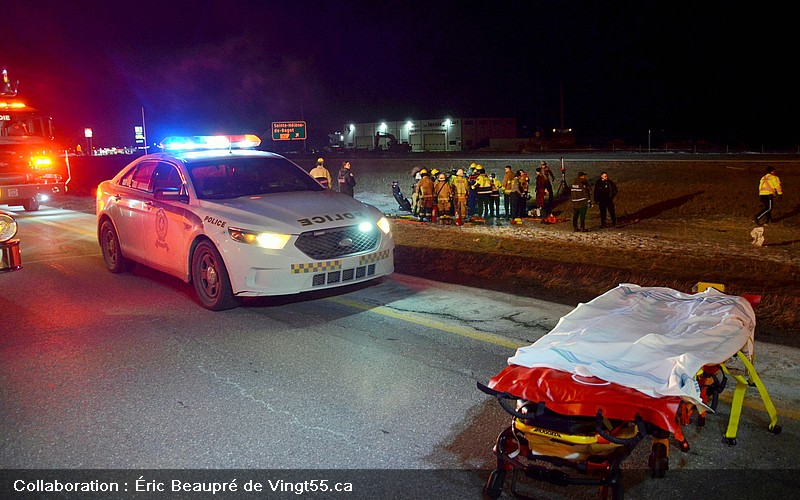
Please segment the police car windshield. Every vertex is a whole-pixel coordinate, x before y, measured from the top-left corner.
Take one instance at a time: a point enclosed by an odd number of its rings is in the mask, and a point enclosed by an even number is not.
[[[194,162],[188,164],[189,174],[199,199],[230,199],[246,196],[305,191],[322,191],[326,189],[299,167],[284,158],[228,157]]]

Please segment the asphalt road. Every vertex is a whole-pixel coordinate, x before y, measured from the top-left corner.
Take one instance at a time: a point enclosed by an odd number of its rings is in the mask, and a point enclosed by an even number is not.
[[[0,276],[0,330],[0,492],[12,481],[39,468],[70,478],[70,470],[115,469],[107,474],[133,489],[136,478],[162,477],[200,468],[222,482],[237,470],[240,488],[248,479],[264,480],[266,470],[293,471],[293,479],[342,476],[353,483],[353,492],[331,498],[365,498],[390,494],[396,498],[481,498],[481,487],[494,463],[491,450],[498,433],[509,424],[510,416],[474,386],[498,373],[518,346],[529,344],[549,331],[569,308],[562,305],[397,275],[369,285],[346,288],[344,294],[320,294],[250,301],[240,308],[216,314],[196,304],[191,287],[178,280],[138,266],[131,274],[113,275],[104,269],[96,239],[92,214],[46,207],[34,214],[18,212],[24,269]],[[697,491],[707,498],[728,497],[760,483],[761,494],[785,494],[797,487],[799,355],[798,350],[758,346],[764,384],[774,393],[783,432],[778,435],[766,432],[768,419],[754,389],[748,396],[735,447],[722,443],[731,398],[724,399],[703,430],[686,428],[691,450],[685,454],[672,447],[669,474],[662,480],[647,477],[648,442],[642,443],[624,465],[628,498]],[[588,497],[595,493],[572,487],[565,490],[545,488],[544,497]]]

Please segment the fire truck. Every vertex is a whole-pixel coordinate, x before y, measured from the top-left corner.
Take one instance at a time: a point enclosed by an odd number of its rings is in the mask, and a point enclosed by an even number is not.
[[[65,193],[70,179],[69,160],[67,153],[61,149],[55,140],[53,124],[50,117],[29,106],[17,96],[18,83],[9,81],[7,69],[3,69],[0,85],[0,205],[22,206],[26,212],[39,210],[40,203],[57,194]]]

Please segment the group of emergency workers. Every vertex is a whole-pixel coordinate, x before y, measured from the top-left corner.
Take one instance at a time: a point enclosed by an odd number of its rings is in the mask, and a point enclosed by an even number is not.
[[[422,168],[414,173],[415,180],[412,190],[412,214],[422,221],[431,221],[435,214],[439,217],[453,217],[464,221],[491,218],[515,219],[533,215],[541,217],[548,215],[554,198],[552,183],[555,177],[547,162],[541,162],[541,166],[536,169],[536,176],[533,186],[536,197],[529,208],[531,180],[525,170],[519,169],[515,172],[510,165],[506,165],[503,180],[498,179],[495,173],[488,173],[480,163],[472,163],[466,172],[464,168],[455,169],[448,174],[436,168]],[[501,195],[503,199],[503,213],[500,204]]]

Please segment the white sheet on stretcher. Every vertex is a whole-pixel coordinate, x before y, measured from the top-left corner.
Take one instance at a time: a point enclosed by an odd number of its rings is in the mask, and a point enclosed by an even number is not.
[[[745,298],[724,294],[712,288],[697,294],[687,294],[665,287],[643,287],[632,284],[623,284],[576,308],[561,319],[553,330],[530,346],[519,348],[508,363],[531,367],[549,367],[585,376],[592,376],[633,388],[654,397],[678,395],[702,406],[695,374],[703,365],[723,363],[740,351],[752,358],[755,323],[755,313]]]

